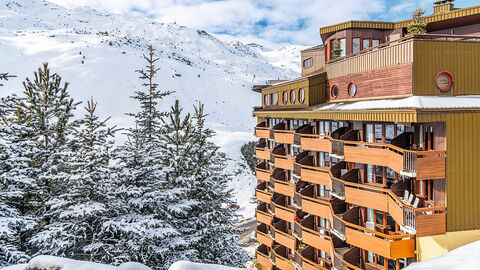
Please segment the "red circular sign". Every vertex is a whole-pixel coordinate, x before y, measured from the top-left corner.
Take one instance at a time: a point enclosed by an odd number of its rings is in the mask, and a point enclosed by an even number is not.
[[[440,91],[445,92],[449,91],[452,87],[454,83],[454,79],[451,73],[450,73],[446,71],[442,71],[437,74],[435,81],[436,86]]]

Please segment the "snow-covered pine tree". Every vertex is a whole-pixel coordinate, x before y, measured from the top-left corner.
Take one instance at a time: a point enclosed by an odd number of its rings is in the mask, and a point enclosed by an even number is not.
[[[37,174],[31,163],[32,159],[32,154],[35,150],[35,142],[31,138],[32,129],[25,125],[24,119],[17,107],[17,97],[11,96],[0,99],[0,116],[1,120],[0,127],[0,267],[12,264],[25,263],[30,259],[29,252],[30,250],[28,240],[36,226],[36,220],[31,214],[31,210],[29,207],[29,201],[38,188],[36,184],[35,179],[31,177]]]
[[[16,77],[15,75],[11,75],[8,73],[0,73],[0,80],[4,80],[8,81],[9,78]],[[4,85],[0,83],[0,86],[2,86]]]
[[[232,190],[228,189],[228,183],[232,176],[225,173],[226,159],[225,155],[219,151],[219,147],[212,142],[214,132],[204,126],[206,115],[204,112],[204,105],[200,103],[195,108],[194,120],[195,124],[193,128],[194,142],[193,156],[190,162],[195,165],[192,172],[192,181],[188,194],[188,198],[192,201],[197,202],[188,213],[188,225],[192,231],[194,240],[191,244],[192,248],[196,251],[198,261],[205,263],[210,263],[241,267],[249,260],[247,253],[241,248],[238,240],[241,230],[234,226],[237,221],[237,215],[228,207],[235,202],[232,199]]]
[[[33,81],[27,78],[23,84],[25,89],[25,96],[19,103],[20,110],[26,119],[26,125],[32,129],[29,139],[36,141],[36,150],[33,154],[32,159],[32,163],[34,168],[38,169],[38,173],[35,178],[40,190],[34,199],[30,200],[34,214],[41,218],[41,226],[51,222],[50,218],[48,214],[48,210],[56,201],[58,195],[65,191],[65,181],[67,168],[63,165],[65,161],[65,154],[69,152],[71,148],[71,143],[69,136],[76,122],[72,121],[73,116],[73,112],[78,104],[74,102],[67,92],[68,83],[62,84],[62,78],[56,73],[51,73],[46,62],[36,73],[35,71]]]
[[[143,55],[147,63],[146,70],[137,70],[143,82],[144,91],[136,91],[132,98],[140,102],[140,112],[127,114],[134,118],[135,128],[129,128],[125,134],[127,138],[126,142],[116,150],[116,162],[114,178],[114,198],[110,204],[112,212],[116,212],[116,217],[104,224],[104,233],[110,235],[112,239],[118,239],[114,249],[108,251],[114,263],[119,263],[125,261],[137,261],[145,264],[155,269],[165,269],[166,262],[170,260],[166,252],[177,247],[180,243],[174,239],[178,234],[177,230],[168,222],[168,215],[165,210],[171,197],[175,198],[176,194],[169,190],[165,190],[166,174],[164,167],[165,154],[160,146],[161,142],[159,138],[161,122],[161,117],[167,114],[158,109],[159,101],[172,92],[156,90],[158,86],[155,82],[155,76],[158,70],[155,66],[156,58],[152,47],[150,46],[148,55]]]
[[[106,123],[109,119],[101,121],[95,113],[98,104],[92,99],[87,102],[85,117],[79,121],[79,128],[74,129],[73,134],[75,144],[74,149],[70,154],[66,165],[69,169],[66,192],[58,196],[58,202],[51,210],[52,222],[33,238],[31,242],[40,247],[41,253],[81,260],[102,261],[110,259],[106,253],[115,248],[115,242],[104,238],[108,237],[103,231],[103,224],[113,217],[108,205],[110,200],[111,185],[109,179],[111,170],[108,164],[111,158],[111,153],[114,142],[113,137],[117,127],[107,127]]]

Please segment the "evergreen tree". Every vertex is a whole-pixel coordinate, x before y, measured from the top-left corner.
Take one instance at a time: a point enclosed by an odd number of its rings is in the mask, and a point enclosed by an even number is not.
[[[241,150],[242,156],[245,161],[248,165],[252,173],[255,174],[255,169],[258,163],[258,159],[255,156],[255,150],[258,142],[252,141],[242,145]]]
[[[74,151],[70,153],[66,166],[69,168],[66,192],[58,196],[58,200],[51,210],[52,222],[30,241],[41,248],[41,253],[83,260],[104,261],[106,251],[113,249],[116,242],[107,241],[103,232],[103,226],[112,216],[108,206],[110,199],[111,186],[109,180],[111,170],[108,164],[111,158],[110,152],[114,143],[112,139],[116,128],[106,128],[107,119],[101,122],[95,112],[97,105],[92,99],[87,104],[85,117],[79,121],[80,127],[73,132],[74,140]]]
[[[425,34],[427,30],[427,25],[424,20],[423,15],[425,14],[425,10],[421,9],[422,8],[418,8],[413,12],[412,17],[412,22],[407,26],[408,35],[419,34]]]
[[[11,75],[8,73],[0,73],[0,80],[4,80],[8,81],[9,78],[16,77],[15,75]],[[0,86],[2,86],[4,85],[0,83]]]
[[[343,51],[341,47],[340,41],[339,40],[335,40],[333,41],[332,56],[332,60],[339,58],[340,58]]]
[[[156,60],[153,48],[149,46],[149,54],[143,56],[147,63],[146,70],[138,70],[140,77],[143,81],[144,91],[137,91],[132,98],[140,102],[140,111],[136,113],[130,113],[135,122],[135,128],[129,128],[125,134],[127,138],[126,142],[116,152],[117,163],[115,167],[114,181],[115,187],[114,200],[111,201],[110,206],[116,217],[104,224],[104,233],[110,235],[112,239],[119,239],[114,249],[108,251],[112,259],[116,263],[127,261],[138,261],[157,269],[162,269],[168,260],[166,252],[175,248],[179,243],[171,239],[179,234],[174,227],[168,222],[168,214],[164,211],[168,206],[168,198],[176,196],[174,191],[170,192],[165,192],[166,174],[163,164],[165,157],[159,137],[162,116],[167,116],[165,112],[158,110],[158,102],[172,92],[156,90],[158,86],[154,81],[158,70],[155,66]]]
[[[30,198],[35,194],[38,188],[33,176],[37,174],[31,163],[32,157],[35,150],[35,141],[30,139],[32,131],[22,120],[20,112],[16,106],[17,102],[17,98],[13,96],[0,99],[0,114],[1,118],[0,129],[0,267],[10,264],[24,263],[30,260],[28,240],[36,226],[37,219],[31,215],[31,209],[28,207]]]

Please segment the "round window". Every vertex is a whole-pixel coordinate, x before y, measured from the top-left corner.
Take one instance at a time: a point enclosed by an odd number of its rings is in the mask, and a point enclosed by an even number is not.
[[[270,102],[270,95],[266,94],[265,96],[264,94],[264,105],[271,105],[269,104]]]
[[[356,84],[354,84],[353,82],[349,84],[348,88],[348,92],[349,96],[354,97],[356,95],[357,91]]]
[[[331,93],[330,93],[332,98],[334,99],[338,97],[339,91],[338,87],[335,85],[334,86],[333,85],[331,89]]]
[[[278,97],[278,93],[273,93],[272,96],[272,105],[278,105],[279,98]]]
[[[288,93],[287,91],[283,91],[282,96],[282,100],[284,105],[286,105],[288,102]]]
[[[291,104],[295,104],[296,99],[295,90],[291,90],[290,93],[290,102]]]
[[[452,88],[454,81],[453,75],[448,72],[444,71],[439,73],[438,73],[436,77],[436,85],[439,90],[443,92],[447,92],[448,91]]]
[[[305,101],[305,90],[302,88],[300,88],[299,91],[299,101],[302,105]]]

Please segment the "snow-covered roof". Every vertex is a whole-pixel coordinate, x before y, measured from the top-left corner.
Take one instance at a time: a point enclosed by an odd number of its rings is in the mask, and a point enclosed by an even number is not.
[[[386,99],[376,100],[360,101],[345,103],[334,103],[326,105],[315,106],[311,109],[314,111],[334,111],[339,110],[343,111],[354,110],[364,110],[387,109],[453,109],[476,108],[480,108],[480,95],[471,96],[415,96],[397,99]]]

